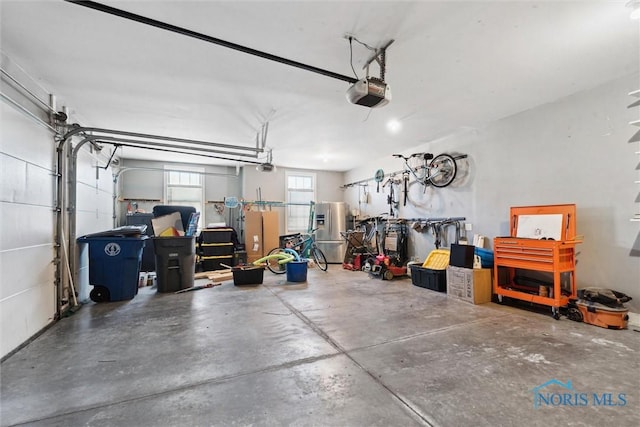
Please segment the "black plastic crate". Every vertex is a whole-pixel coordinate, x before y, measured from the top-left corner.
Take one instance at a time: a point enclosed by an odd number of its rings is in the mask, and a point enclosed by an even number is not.
[[[244,285],[258,285],[263,283],[264,267],[255,267],[243,268],[237,267],[232,270],[234,284],[235,286]]]
[[[201,255],[205,257],[216,256],[226,256],[233,255],[234,251],[234,247],[233,243],[215,243],[213,244],[204,244],[200,245]]]
[[[422,267],[418,265],[410,265],[412,284],[421,287],[440,292],[446,292],[446,270],[435,270]]]
[[[232,242],[232,238],[233,228],[217,228],[215,229],[203,229],[200,234],[200,239],[201,243],[205,244],[218,243],[227,243]]]

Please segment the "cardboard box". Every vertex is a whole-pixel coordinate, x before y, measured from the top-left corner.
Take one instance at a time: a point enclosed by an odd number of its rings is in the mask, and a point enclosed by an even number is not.
[[[492,296],[492,269],[471,269],[459,267],[449,266],[447,270],[446,280],[447,284],[447,295],[453,297],[475,304],[482,304],[491,302]]]
[[[184,236],[184,231],[181,216],[179,212],[174,212],[165,216],[156,217],[151,219],[153,230],[155,236]]]
[[[247,211],[245,214],[245,247],[247,254],[247,262],[250,263],[267,255],[270,250],[279,247],[279,221],[278,212],[272,211]]]

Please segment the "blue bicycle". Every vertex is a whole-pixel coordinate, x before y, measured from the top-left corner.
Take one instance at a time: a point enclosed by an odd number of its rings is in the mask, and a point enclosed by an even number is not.
[[[281,257],[269,257],[281,253],[286,253],[285,249],[293,250],[302,258],[311,258],[322,271],[327,271],[328,265],[325,254],[317,247],[315,239],[315,229],[308,233],[296,233],[283,238],[284,248],[280,247],[275,248],[269,251],[266,266],[273,274],[284,274],[286,271],[286,263],[280,263]]]

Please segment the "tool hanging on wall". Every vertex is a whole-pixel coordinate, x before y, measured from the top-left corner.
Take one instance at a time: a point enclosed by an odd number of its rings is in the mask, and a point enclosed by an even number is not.
[[[403,178],[403,187],[404,193],[403,202],[403,206],[407,206],[408,196],[409,175],[409,172],[404,170],[402,174]]]
[[[362,187],[362,193],[359,197],[359,199],[360,203],[365,204],[371,203],[370,202],[370,195],[368,191],[368,184],[363,184],[359,186]]]
[[[380,184],[384,179],[384,172],[382,169],[378,169],[375,173],[374,178],[377,184],[377,188],[376,190],[378,194],[380,191]]]
[[[383,186],[383,188],[388,185],[390,189],[390,193],[387,197],[387,203],[389,206],[389,213],[390,217],[395,217],[397,211],[393,211],[398,209],[399,205],[399,202],[395,200],[395,196],[394,185],[398,183],[395,179],[395,175],[392,174]]]

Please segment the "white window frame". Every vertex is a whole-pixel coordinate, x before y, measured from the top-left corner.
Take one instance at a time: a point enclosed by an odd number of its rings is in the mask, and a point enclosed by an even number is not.
[[[315,202],[317,191],[317,182],[316,173],[311,172],[293,171],[285,171],[285,190],[286,200],[287,206],[285,210],[285,227],[287,230],[287,234],[298,232],[306,232],[308,225],[305,225],[305,230],[296,230],[298,229],[291,230],[289,226],[290,222],[289,217],[289,207],[292,202],[289,197],[289,177],[300,177],[311,178],[312,182],[312,189],[308,191],[310,194],[310,200]],[[308,216],[308,210],[307,212],[307,218]]]
[[[205,200],[205,170],[204,167],[164,165],[164,184],[163,188],[165,204],[170,205],[179,205],[179,202],[169,202],[169,187],[180,188],[178,187],[191,188],[201,188],[199,208],[197,206],[196,209],[200,214],[198,225],[198,230],[201,229],[204,222],[205,208],[206,201]],[[170,184],[169,180],[170,172],[185,172],[191,174],[199,174],[199,185],[183,184]],[[190,202],[189,205],[193,205]]]

